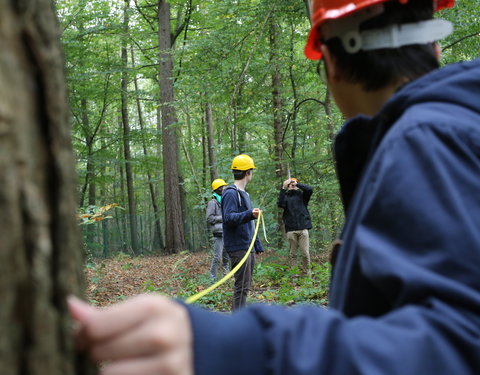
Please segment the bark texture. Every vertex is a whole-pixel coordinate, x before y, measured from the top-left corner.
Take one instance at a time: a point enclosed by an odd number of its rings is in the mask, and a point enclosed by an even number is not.
[[[124,35],[122,42],[121,54],[123,69],[121,77],[121,109],[123,129],[123,146],[125,165],[129,214],[129,220],[131,240],[131,247],[134,255],[139,255],[139,248],[137,228],[137,215],[136,202],[134,188],[132,160],[130,145],[130,128],[128,108],[128,71],[127,73],[128,63],[127,46],[126,35],[128,35],[129,23],[128,13],[129,1],[125,0],[124,4],[124,22],[123,27]]]
[[[76,207],[74,162],[71,144],[62,56],[58,40],[58,27],[51,0],[0,0],[0,237],[0,374],[49,375],[85,374],[89,371],[76,356],[70,336],[71,325],[65,300],[70,293],[78,294],[82,285],[82,254],[75,214]]]
[[[159,45],[159,72],[160,102],[162,122],[163,156],[164,186],[165,216],[165,253],[175,253],[185,250],[185,241],[183,216],[180,191],[181,193],[180,179],[178,171],[177,119],[174,104],[172,48],[170,26],[170,7],[168,2],[162,0],[158,2],[158,17],[159,29],[158,33]]]

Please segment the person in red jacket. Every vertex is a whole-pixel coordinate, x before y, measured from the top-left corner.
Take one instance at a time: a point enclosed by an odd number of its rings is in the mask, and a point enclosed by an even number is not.
[[[80,330],[77,337],[96,361],[107,361],[102,374],[115,375],[144,374],[195,375],[295,375],[318,374],[347,375],[479,375],[480,369],[480,194],[480,59],[438,68],[438,47],[435,42],[452,31],[449,23],[433,17],[433,11],[454,5],[452,0],[313,0],[312,5],[312,26],[305,51],[308,58],[324,60],[329,87],[338,106],[348,119],[335,141],[335,154],[346,218],[331,279],[329,308],[306,306],[287,308],[279,306],[251,305],[231,315],[213,313],[157,296],[143,296],[101,311],[75,300],[69,305]]]

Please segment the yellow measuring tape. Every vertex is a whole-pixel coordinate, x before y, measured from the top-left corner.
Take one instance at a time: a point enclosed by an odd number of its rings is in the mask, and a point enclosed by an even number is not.
[[[254,234],[250,245],[245,255],[239,263],[227,274],[221,279],[206,289],[198,293],[187,298],[185,301],[188,305],[195,302],[222,284],[227,280],[232,277],[245,262],[248,258],[253,247],[256,239],[261,218],[263,223],[263,214],[261,210],[257,221]]]

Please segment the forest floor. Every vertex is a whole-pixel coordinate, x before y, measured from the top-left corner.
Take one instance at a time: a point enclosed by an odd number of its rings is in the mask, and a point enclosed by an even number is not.
[[[142,293],[154,292],[183,299],[210,286],[209,271],[211,256],[208,252],[199,252],[195,253],[185,252],[179,254],[159,256],[131,257],[122,253],[110,259],[99,259],[88,264],[85,269],[87,282],[86,297],[91,303],[100,306],[105,306]],[[328,290],[329,272],[329,266],[324,255],[312,255],[312,277],[308,278],[301,273],[298,267],[290,265],[285,258],[275,255],[265,255],[258,259],[255,270],[253,291],[250,295],[250,302],[264,302],[291,305],[301,303],[325,305]],[[231,279],[203,298],[201,304],[214,310],[225,311],[229,310],[233,287],[233,282]]]
[[[103,259],[96,261],[95,265],[86,266],[87,290],[87,298],[100,306],[104,306],[119,300],[148,291],[148,285],[162,285],[167,279],[169,285],[178,293],[182,287],[184,277],[194,278],[199,274],[205,274],[209,271],[210,256],[202,251],[197,253],[179,254],[164,256],[135,257],[119,256],[109,259]],[[182,278],[177,277],[180,273],[184,274]],[[183,273],[188,269],[187,275]]]

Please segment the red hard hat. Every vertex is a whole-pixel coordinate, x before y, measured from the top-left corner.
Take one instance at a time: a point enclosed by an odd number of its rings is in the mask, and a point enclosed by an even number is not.
[[[311,19],[312,25],[305,48],[305,53],[306,57],[312,60],[318,60],[322,58],[322,54],[320,50],[320,34],[319,27],[326,21],[340,18],[356,12],[364,8],[377,4],[393,0],[310,0]],[[454,6],[455,0],[433,0],[436,11]],[[397,0],[401,3],[406,3],[410,0]]]

